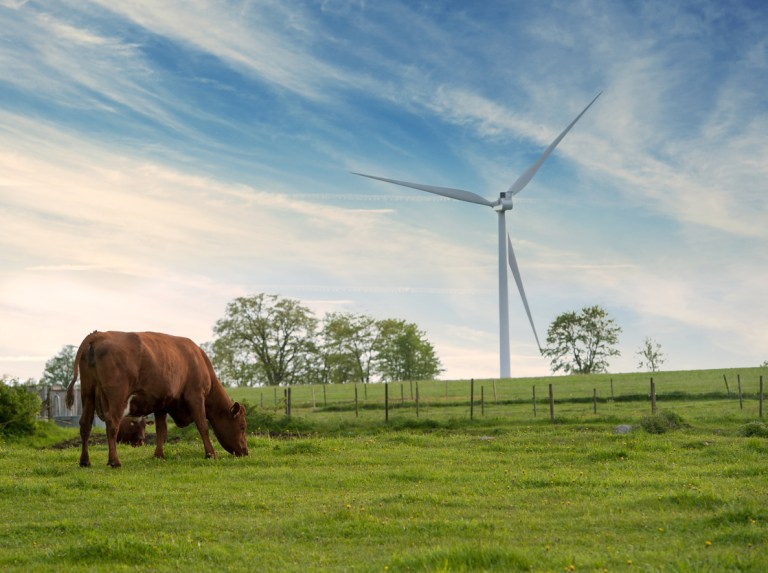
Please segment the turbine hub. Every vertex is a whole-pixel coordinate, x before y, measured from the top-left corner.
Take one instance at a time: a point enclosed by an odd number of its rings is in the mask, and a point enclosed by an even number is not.
[[[507,193],[501,193],[499,198],[497,202],[495,203],[493,208],[498,212],[501,212],[513,209],[513,202],[511,197],[507,197]]]

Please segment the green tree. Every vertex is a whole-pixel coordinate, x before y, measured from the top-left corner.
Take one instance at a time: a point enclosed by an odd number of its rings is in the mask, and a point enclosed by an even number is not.
[[[251,386],[256,384],[259,377],[258,367],[246,353],[238,352],[237,347],[230,346],[231,338],[229,337],[207,342],[200,345],[209,357],[220,380],[224,386]]]
[[[219,375],[226,383],[240,386],[293,384],[306,381],[303,377],[312,370],[311,366],[315,364],[316,346],[314,340],[318,322],[309,309],[301,305],[298,301],[264,293],[250,297],[239,297],[227,305],[225,316],[214,325],[214,333],[216,338],[209,347],[212,351],[212,359]]]
[[[646,337],[642,345],[636,354],[640,356],[640,360],[638,366],[639,369],[646,369],[647,371],[654,372],[658,371],[661,365],[665,360],[664,354],[662,352],[660,344],[652,339],[653,338]]]
[[[73,345],[65,345],[57,354],[46,362],[40,384],[47,386],[58,384],[66,387],[72,378],[77,347]]]
[[[325,316],[321,337],[321,349],[324,359],[324,365],[327,370],[328,381],[336,383],[353,382],[366,383],[370,381],[375,353],[375,349],[379,334],[375,319],[369,316],[350,313],[330,313]]]
[[[433,379],[442,371],[440,362],[431,343],[427,340],[424,332],[418,329],[416,325],[402,320],[392,319],[387,319],[376,322],[379,334],[375,347],[376,356],[375,361],[376,369],[382,380],[387,381],[420,380]]]
[[[579,312],[567,312],[560,315],[550,325],[543,354],[550,359],[551,367],[553,372],[563,371],[568,374],[585,374],[606,372],[609,357],[621,355],[616,347],[621,329],[602,307],[596,305],[584,308]]]
[[[18,380],[4,377],[0,381],[0,435],[26,435],[33,434],[36,429],[36,419],[41,403],[39,396],[31,392],[25,387],[18,384]]]

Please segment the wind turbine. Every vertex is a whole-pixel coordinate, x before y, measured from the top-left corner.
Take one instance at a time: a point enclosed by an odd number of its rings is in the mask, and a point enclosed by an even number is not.
[[[564,130],[552,142],[541,155],[498,199],[491,201],[470,191],[414,183],[358,173],[353,174],[432,193],[446,197],[493,208],[498,214],[498,264],[499,288],[500,370],[500,378],[510,378],[510,356],[508,290],[508,276],[506,270],[507,260],[516,283],[540,352],[541,348],[525,293],[511,241],[506,229],[505,212],[513,208],[512,197],[524,189],[533,178],[541,166],[560,142],[602,93],[601,91]]]

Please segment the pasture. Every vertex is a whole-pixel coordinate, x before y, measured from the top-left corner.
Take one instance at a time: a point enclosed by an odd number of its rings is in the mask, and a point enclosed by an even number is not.
[[[639,428],[650,411],[645,375],[614,376],[614,400],[606,399],[610,377],[497,381],[497,403],[492,403],[491,383],[485,380],[486,415],[476,403],[472,420],[464,382],[442,382],[421,382],[419,418],[410,399],[410,385],[390,385],[393,403],[389,423],[384,422],[379,385],[369,385],[367,401],[355,415],[352,386],[327,387],[324,406],[320,388],[293,388],[293,417],[286,419],[271,390],[254,389],[232,389],[232,395],[251,402],[249,458],[231,458],[215,443],[220,459],[206,460],[195,431],[177,431],[163,461],[152,459],[152,447],[120,448],[123,469],[107,468],[106,445],[91,448],[92,468],[79,468],[79,449],[49,447],[76,432],[62,429],[45,439],[0,443],[0,568],[5,571],[629,571],[768,571],[768,441],[757,421],[756,377],[765,371],[743,369],[743,406],[735,395],[736,374],[726,373],[734,396],[727,398],[721,372],[657,374],[660,410],[677,413],[687,425],[656,435]],[[557,423],[549,421],[546,384],[554,383]],[[539,411],[533,418],[530,392],[532,384],[541,385]],[[599,382],[601,400],[594,414],[593,390]],[[629,434],[615,434],[617,423],[634,426]]]

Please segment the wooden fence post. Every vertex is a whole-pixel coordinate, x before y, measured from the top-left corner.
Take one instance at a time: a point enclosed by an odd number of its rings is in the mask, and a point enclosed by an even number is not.
[[[385,383],[385,422],[388,422],[389,418],[389,383]]]
[[[447,401],[449,396],[448,387],[448,382],[446,379],[445,384],[445,400]]]
[[[313,384],[312,389],[312,395],[313,411],[316,410],[316,403],[315,388]]]
[[[759,417],[763,419],[763,408],[764,390],[764,386],[763,375],[760,375],[759,384]]]
[[[738,395],[740,406],[740,410],[743,410],[743,403],[741,385],[740,378],[740,374],[737,374],[737,383]]]
[[[497,390],[496,381],[494,378],[493,383],[493,390],[494,404],[496,404],[498,403],[497,398]]]
[[[656,390],[654,381],[652,377],[651,376],[650,382],[651,404],[652,410],[652,414],[656,414]]]
[[[327,407],[327,400],[326,389],[326,385],[324,382],[323,387],[323,397],[324,407]]]
[[[596,388],[594,388],[593,391],[593,412],[596,416],[597,412],[597,395]]]
[[[611,397],[612,402],[614,399],[614,389],[613,380],[611,377],[610,381]]]
[[[416,415],[417,419],[419,417],[420,409],[419,388],[419,384],[417,380],[416,385],[415,391],[416,411]]]
[[[554,421],[554,403],[553,386],[550,382],[549,387],[549,399],[550,415],[550,419],[553,423]]]
[[[292,388],[288,387],[284,389],[285,411],[285,415],[291,417],[291,389]]]
[[[409,381],[410,385],[410,398],[413,402],[414,398],[414,395],[413,380]]]
[[[355,405],[355,412],[356,418],[359,417],[359,411],[358,390],[358,386],[356,382],[354,387]]]
[[[726,376],[727,375],[723,374],[723,377],[725,384],[727,392],[727,396],[730,400],[731,395],[729,387]]]
[[[533,402],[533,413],[534,419],[537,415],[537,412],[536,407],[537,409],[536,402],[536,389],[535,385],[532,386]]]
[[[484,386],[485,385],[481,386],[481,415],[484,416],[485,414],[484,395]]]
[[[274,389],[274,406],[276,410],[278,405],[277,392],[277,386],[275,386]]]
[[[470,419],[473,419],[474,411],[474,380],[472,377],[470,384]]]

